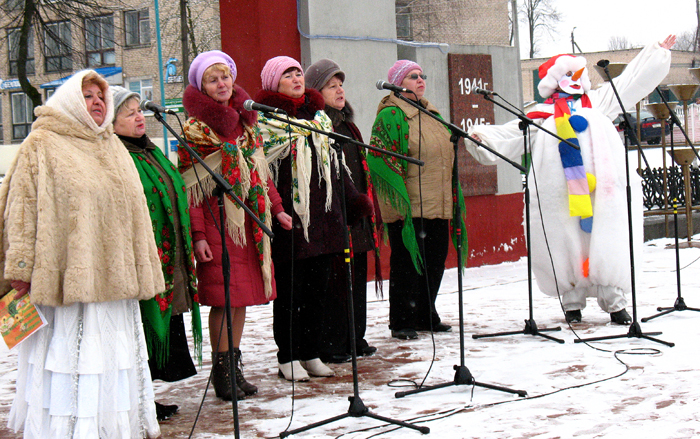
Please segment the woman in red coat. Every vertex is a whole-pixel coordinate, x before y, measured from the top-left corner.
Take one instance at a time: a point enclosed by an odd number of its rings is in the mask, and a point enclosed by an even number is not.
[[[284,229],[291,229],[291,217],[285,213],[280,198],[269,177],[269,169],[262,150],[256,112],[244,110],[242,103],[250,97],[242,88],[234,84],[237,72],[235,62],[221,51],[210,51],[198,55],[191,64],[188,76],[190,84],[183,94],[183,104],[190,117],[184,128],[185,138],[216,172],[220,172],[233,188],[237,196],[270,228],[274,215]],[[198,293],[201,304],[210,306],[209,322],[214,372],[213,382],[217,397],[227,400],[232,398],[229,372],[228,335],[224,329],[225,303],[221,256],[221,241],[217,225],[219,217],[217,197],[211,195],[215,186],[213,180],[199,164],[195,164],[187,152],[180,150],[180,162],[190,201],[194,253],[197,260]],[[271,302],[277,295],[270,249],[270,239],[227,194],[224,205],[225,213],[226,245],[229,254],[231,267],[230,287],[233,341],[238,398],[257,393],[257,388],[245,380],[239,366],[241,354],[239,348],[245,321],[246,307]],[[202,180],[201,189],[195,174]]]

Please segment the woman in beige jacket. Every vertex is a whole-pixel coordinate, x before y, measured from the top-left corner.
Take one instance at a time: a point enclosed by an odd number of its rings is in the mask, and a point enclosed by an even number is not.
[[[458,218],[463,240],[462,251],[466,257],[466,233],[464,229],[464,216],[463,199],[458,181],[453,181],[454,150],[448,129],[438,121],[425,114],[421,115],[418,109],[391,93],[381,100],[369,144],[425,161],[425,165],[420,167],[395,158],[370,152],[366,158],[377,193],[383,221],[387,226],[391,249],[389,298],[390,308],[390,328],[393,337],[401,339],[416,339],[418,331],[446,332],[452,328],[442,322],[434,306],[443,274],[451,231],[458,228],[450,224],[454,217],[454,200],[460,200],[462,217]],[[439,112],[424,96],[426,75],[417,63],[407,60],[399,60],[389,70],[388,79],[393,84],[409,90],[402,94],[440,118]]]
[[[112,96],[106,81],[93,70],[75,73],[43,106],[36,109],[37,118],[0,187],[0,228],[2,235],[1,266],[5,269],[0,294],[15,288],[19,295],[28,294],[49,322],[19,346],[16,392],[8,423],[15,432],[24,428],[24,436],[34,438],[77,437],[156,437],[160,435],[138,302],[164,290],[164,282],[143,190],[134,163],[112,129],[113,109]]]

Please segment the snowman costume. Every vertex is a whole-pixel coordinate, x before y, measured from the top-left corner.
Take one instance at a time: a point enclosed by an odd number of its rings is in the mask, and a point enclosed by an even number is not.
[[[603,311],[610,313],[614,323],[628,323],[626,295],[631,288],[624,146],[612,122],[621,110],[611,85],[607,83],[592,91],[585,58],[578,56],[558,55],[540,66],[538,91],[547,101],[528,114],[537,124],[580,146],[580,151],[535,128],[530,130],[530,150],[532,163],[529,176],[531,193],[531,254],[533,271],[540,290],[551,296],[560,296],[568,321],[580,321],[580,311],[586,307],[586,297],[595,297]],[[613,79],[626,111],[630,110],[662,81],[669,71],[671,54],[657,42],[646,47],[630,62],[621,75]],[[520,161],[523,151],[523,138],[517,119],[504,125],[479,125],[471,127],[469,134],[478,136],[484,143],[512,160]],[[641,182],[638,174],[631,169],[632,208],[635,249],[639,249],[643,235]],[[499,158],[467,140],[467,149],[481,164],[496,164]]]

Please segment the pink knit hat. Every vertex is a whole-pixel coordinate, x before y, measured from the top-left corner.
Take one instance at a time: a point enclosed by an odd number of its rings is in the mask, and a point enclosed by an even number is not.
[[[297,68],[303,74],[303,70],[299,62],[288,56],[278,56],[268,60],[263,68],[261,72],[262,87],[264,90],[277,92],[280,79],[284,72],[291,68]]]
[[[189,83],[195,86],[199,90],[201,90],[201,83],[204,72],[212,65],[220,63],[226,65],[230,68],[233,82],[235,82],[237,75],[237,70],[236,65],[232,58],[225,53],[217,50],[211,50],[200,54],[194,59],[190,65],[188,76]]]
[[[388,78],[389,82],[397,86],[400,86],[406,76],[410,71],[415,70],[420,70],[421,74],[424,70],[418,64],[413,61],[409,60],[399,60],[388,70]]]

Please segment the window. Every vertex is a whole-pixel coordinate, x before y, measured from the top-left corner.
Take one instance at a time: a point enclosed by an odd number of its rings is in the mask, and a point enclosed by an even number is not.
[[[19,50],[20,28],[14,28],[8,30],[7,36],[10,68],[9,73],[12,77],[18,75],[18,64],[17,60],[19,56]],[[28,75],[32,75],[35,73],[34,54],[33,33],[30,29],[28,44],[28,48],[26,68]]]
[[[412,12],[409,3],[411,2],[403,1],[396,1],[395,7],[396,15],[396,29],[397,39],[410,41],[413,40],[412,23]]]
[[[45,100],[44,102],[48,101],[49,98],[54,94],[56,89],[54,88],[50,88],[45,90]]]
[[[31,130],[31,126],[33,118],[33,106],[31,101],[25,93],[11,93],[12,129],[12,140],[23,140],[28,135]]]
[[[86,20],[86,47],[87,67],[93,67],[115,64],[114,37],[114,28],[113,17],[111,16],[105,16],[93,18]]]
[[[72,58],[71,27],[68,21],[62,22],[50,23],[46,25],[45,36],[45,68],[46,72],[72,71]]]
[[[153,100],[153,79],[143,79],[141,80],[132,80],[128,82],[128,88],[130,91],[139,93],[142,99],[149,100]]]
[[[137,11],[126,11],[124,14],[124,19],[126,31],[125,35],[126,39],[126,46],[138,46],[150,44],[150,26],[148,9],[144,9]]]

